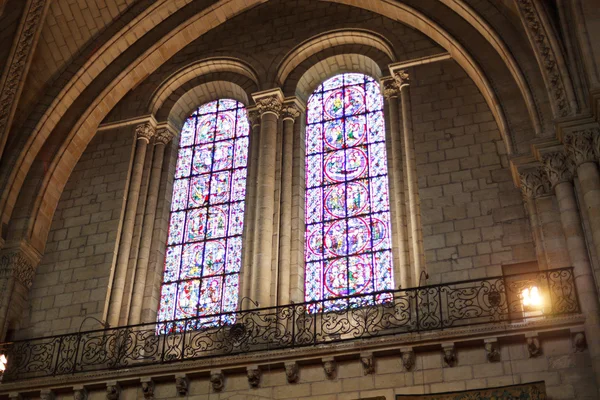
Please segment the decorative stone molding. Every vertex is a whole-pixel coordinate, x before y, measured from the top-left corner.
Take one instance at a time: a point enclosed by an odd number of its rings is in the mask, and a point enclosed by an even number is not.
[[[256,106],[258,111],[261,116],[266,113],[272,113],[279,117],[281,113],[282,107],[283,105],[281,99],[275,95],[270,95],[272,96],[263,97],[256,100]]]
[[[88,394],[86,389],[82,386],[75,386],[73,389],[73,394],[74,400],[87,400]]]
[[[530,334],[526,334],[526,343],[529,356],[529,358],[534,358],[540,356],[542,353],[542,351],[539,339],[537,333],[528,333]]]
[[[596,154],[594,150],[594,136],[597,136],[599,133],[597,129],[588,129],[584,130],[571,132],[565,135],[563,139],[567,152],[575,166],[576,167],[588,162],[596,162]]]
[[[153,399],[154,397],[154,392],[155,386],[154,382],[151,378],[145,377],[140,379],[142,392],[145,399]]]
[[[40,399],[43,400],[53,400],[55,399],[55,395],[53,391],[45,389],[40,391]]]
[[[248,366],[247,369],[247,374],[249,385],[254,388],[258,387],[260,383],[261,373],[261,372],[257,365],[253,365],[255,366]]]
[[[120,393],[121,389],[119,384],[117,382],[113,381],[114,382],[108,382],[106,385],[106,399],[109,400],[118,400],[119,398]]]
[[[12,111],[17,105],[19,88],[24,81],[24,75],[27,69],[28,58],[32,56],[34,43],[43,24],[46,5],[49,3],[49,0],[32,0],[29,5],[28,9],[24,11],[26,15],[21,27],[15,48],[3,79],[4,84],[0,92],[0,136],[6,136],[10,127],[10,122]],[[2,152],[3,142],[0,146],[0,155]]]
[[[409,371],[414,367],[415,361],[415,355],[414,351],[412,347],[405,347],[400,349],[402,362],[404,367],[407,371]]]
[[[215,392],[219,392],[223,390],[224,386],[224,375],[221,369],[217,370],[212,370],[210,373],[210,381],[212,385],[212,387]]]
[[[456,365],[457,360],[455,351],[455,347],[454,343],[442,343],[442,349],[444,361],[447,366],[452,367]]]
[[[568,115],[573,111],[567,98],[567,90],[555,50],[552,45],[550,38],[553,34],[552,32],[547,32],[546,27],[539,14],[539,12],[532,0],[515,0],[522,17],[523,23],[528,34],[546,80],[546,84],[551,92],[550,100],[556,109],[555,111],[559,117],[564,117]]]
[[[299,375],[299,367],[297,363],[298,362],[293,361],[291,362],[286,362],[284,366],[287,380],[288,383],[294,383],[298,381]]]
[[[173,138],[175,136],[173,132],[170,129],[166,128],[160,128],[156,130],[155,141],[156,144],[160,144],[165,145],[169,143]]]
[[[282,108],[281,111],[281,116],[283,120],[288,119],[294,120],[300,116],[300,110],[295,104],[291,103],[285,103]]]
[[[327,378],[330,379],[334,378],[336,373],[337,365],[335,360],[332,356],[328,358],[324,358],[322,359],[324,371]]]
[[[148,143],[150,142],[151,138],[155,135],[156,131],[155,127],[149,122],[145,122],[136,126],[135,131],[136,139],[140,140],[144,140]]]
[[[583,328],[571,328],[571,336],[574,352],[584,352],[587,347],[587,343],[584,330]]]
[[[188,392],[189,380],[186,374],[179,374],[175,376],[175,382],[177,394],[181,396],[186,396]]]
[[[551,194],[551,185],[545,169],[541,167],[525,169],[523,172],[519,173],[521,191],[526,198],[536,198],[545,196]]]
[[[260,125],[260,115],[259,111],[255,108],[248,110],[248,119],[251,127],[255,126]]]
[[[0,259],[0,278],[14,278],[24,286],[27,288],[31,287],[35,273],[35,266],[31,259],[24,254],[21,250],[16,250],[2,255]]]
[[[383,95],[386,99],[399,97],[400,93],[400,87],[398,83],[395,79],[390,77],[391,78],[386,78],[381,80],[382,92]]]
[[[403,86],[406,86],[410,84],[410,78],[408,72],[405,70],[398,70],[393,72],[393,77],[397,84],[400,90]]]
[[[573,175],[572,171],[573,167],[572,162],[567,156],[564,151],[553,151],[542,154],[541,159],[552,187],[553,187],[562,182],[568,182],[573,179]]]
[[[373,353],[369,352],[367,353],[361,353],[360,356],[360,360],[363,367],[363,371],[364,375],[367,375],[375,373],[375,362],[374,358]]]
[[[500,354],[498,342],[496,338],[492,338],[488,339],[484,339],[484,347],[486,354],[486,356],[487,360],[491,363],[500,361]]]

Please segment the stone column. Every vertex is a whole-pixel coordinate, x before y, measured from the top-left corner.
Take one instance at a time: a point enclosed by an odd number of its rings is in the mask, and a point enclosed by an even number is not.
[[[131,249],[136,214],[147,147],[150,140],[155,134],[155,126],[149,122],[145,122],[135,127],[136,142],[136,146],[128,192],[123,224],[122,227],[116,264],[111,287],[109,309],[107,322],[112,327],[119,325],[121,307],[123,299],[129,257]]]
[[[406,228],[406,213],[405,208],[404,181],[401,129],[400,125],[399,104],[400,88],[395,79],[387,78],[382,81],[382,90],[387,106],[386,111],[389,122],[389,137],[386,138],[386,143],[389,143],[388,159],[388,163],[391,167],[389,171],[390,191],[390,210],[393,222],[392,227],[392,231],[395,274],[397,278],[396,286],[400,285],[403,289],[411,286],[410,281],[410,269]]]
[[[401,104],[402,110],[403,142],[405,158],[404,164],[407,180],[406,185],[407,191],[409,215],[411,235],[411,261],[413,265],[413,285],[418,286],[423,283],[420,278],[426,270],[424,259],[420,207],[420,202],[418,192],[418,180],[416,170],[416,164],[414,144],[411,103],[409,87],[409,74],[405,71],[394,71],[394,77],[400,88]]]
[[[168,128],[161,128],[157,130],[154,142],[154,153],[148,187],[148,192],[145,213],[143,220],[139,252],[133,282],[132,301],[129,313],[129,324],[136,324],[141,323],[141,316],[148,269],[149,259],[156,216],[158,197],[163,165],[165,148],[174,136],[174,132]]]
[[[596,383],[600,382],[600,307],[598,303],[598,295],[584,237],[584,233],[576,200],[571,171],[572,166],[570,160],[563,151],[553,151],[541,155],[541,157],[551,184],[554,189],[558,201],[564,233],[567,241],[567,246],[572,265],[574,269],[575,280],[582,312],[586,316],[585,325],[586,337],[592,360],[592,364],[596,378]]]
[[[257,188],[255,238],[253,252],[251,294],[251,298],[258,302],[260,307],[266,307],[271,305],[271,266],[273,247],[273,227],[274,217],[276,152],[278,120],[282,106],[283,95],[280,89],[275,89],[252,94],[261,118],[260,131],[260,140],[257,175],[258,179]]]
[[[257,186],[258,157],[260,141],[260,114],[256,108],[248,109],[248,117],[251,129],[251,133],[249,139],[250,152],[249,156],[248,169],[246,192],[246,218],[244,227],[243,252],[244,257],[240,284],[241,301],[239,306],[240,310],[246,308],[251,304],[243,302],[243,298],[251,298],[251,278],[256,226],[257,222],[256,217],[256,200]]]
[[[600,143],[600,128],[577,131],[567,134],[563,139],[567,152],[571,159],[575,167],[581,188],[583,204],[586,210],[592,234],[593,243],[597,255],[600,256],[600,175],[596,161],[597,159],[594,150],[594,142]]]
[[[35,274],[35,270],[41,259],[41,255],[24,241],[14,248],[10,247],[2,250],[0,261],[0,343],[6,339],[6,334],[12,322],[20,319],[24,310],[27,306],[27,294],[32,285],[33,279]]]
[[[546,176],[545,170],[539,167],[535,167],[527,169],[520,173],[521,190],[524,198],[527,211],[529,216],[531,229],[536,251],[536,257],[538,262],[539,268],[543,270],[548,269],[548,265],[544,243],[542,228],[539,219],[536,201],[537,197],[548,195],[551,189],[550,184]]]
[[[292,184],[293,172],[292,168],[293,162],[294,128],[294,121],[300,116],[300,106],[295,98],[284,103],[281,113],[281,117],[283,121],[282,156],[281,188],[280,211],[279,241],[278,276],[278,295],[277,304],[284,305],[290,303],[291,254],[292,214]]]

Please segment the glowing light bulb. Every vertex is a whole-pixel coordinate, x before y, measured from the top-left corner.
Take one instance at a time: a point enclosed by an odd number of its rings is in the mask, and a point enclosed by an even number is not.
[[[542,298],[540,294],[539,289],[535,286],[523,289],[522,294],[522,303],[524,307],[538,308],[542,306]]]
[[[1,354],[0,355],[0,372],[4,372],[6,369],[7,359],[5,355]]]

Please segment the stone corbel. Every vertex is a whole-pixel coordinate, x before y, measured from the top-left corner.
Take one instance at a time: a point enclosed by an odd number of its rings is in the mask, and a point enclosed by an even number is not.
[[[298,381],[299,375],[299,367],[297,363],[298,362],[293,361],[291,362],[286,362],[284,366],[285,366],[285,371],[288,384],[289,383],[294,383]]]
[[[210,375],[210,381],[215,392],[219,392],[223,390],[224,386],[224,375],[222,371],[223,370],[217,369],[219,370],[211,370]]]
[[[415,356],[414,351],[412,347],[404,347],[400,349],[402,362],[404,367],[407,371],[410,371],[413,367],[415,363]]]
[[[454,367],[457,361],[455,350],[455,346],[454,343],[448,342],[450,343],[442,343],[442,349],[444,361],[448,367]]]
[[[500,354],[498,342],[497,338],[490,338],[484,340],[484,346],[488,362],[496,362],[500,361]]]
[[[84,386],[80,385],[81,386],[74,386],[73,389],[73,394],[74,400],[87,400],[87,398],[88,394],[86,389]]]
[[[119,384],[115,381],[111,381],[113,382],[107,382],[106,387],[106,399],[109,400],[118,400],[119,398],[120,393],[121,389]]]
[[[526,343],[529,356],[529,358],[533,358],[537,357],[542,354],[542,351],[538,335],[537,333],[527,333],[525,337],[526,337]]]
[[[325,374],[328,379],[332,379],[335,375],[337,366],[335,359],[333,357],[329,357],[327,358],[323,358],[322,361]]]
[[[587,344],[585,334],[583,327],[579,327],[577,328],[571,328],[571,335],[574,352],[583,352],[587,348]]]
[[[258,387],[260,383],[261,373],[261,372],[257,365],[252,365],[254,366],[248,366],[247,369],[247,374],[249,385],[253,388],[254,388]]]
[[[364,375],[374,374],[375,370],[375,360],[372,352],[368,352],[366,353],[361,353],[360,356],[360,360],[363,367],[363,371]]]
[[[142,391],[144,398],[149,400],[154,398],[154,392],[155,386],[154,382],[151,378],[147,377],[142,377],[144,378],[140,378],[141,386]]]
[[[55,399],[55,395],[53,391],[51,390],[45,389],[40,391],[40,396],[41,400],[53,400]]]
[[[177,394],[181,396],[186,396],[188,392],[189,380],[186,374],[177,374],[175,377],[175,382]]]

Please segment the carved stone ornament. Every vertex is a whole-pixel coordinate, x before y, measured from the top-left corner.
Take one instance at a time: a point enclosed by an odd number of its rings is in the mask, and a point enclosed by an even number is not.
[[[155,143],[158,144],[166,145],[167,144],[172,140],[174,136],[173,132],[169,129],[165,128],[161,128],[156,131],[155,139]]]
[[[86,400],[87,398],[87,391],[84,387],[80,386],[81,387],[75,387],[73,391],[74,395],[73,394],[74,400]]]
[[[284,104],[281,110],[281,117],[283,120],[288,119],[294,120],[300,116],[300,111],[296,105],[294,104]]]
[[[254,367],[248,367],[247,370],[247,374],[249,385],[254,388],[258,387],[260,383],[261,372],[259,368],[256,366],[252,366]]]
[[[210,381],[215,392],[219,392],[223,390],[224,386],[224,375],[222,371],[220,370],[214,370],[210,372]]]
[[[443,345],[442,349],[444,361],[447,366],[452,367],[456,365],[457,358],[456,357],[455,347],[454,344],[445,344],[447,345]]]
[[[531,37],[530,40],[540,59],[541,67],[546,79],[549,89],[552,93],[551,100],[555,106],[559,117],[563,117],[568,115],[571,111],[569,102],[566,95],[566,90],[559,64],[556,57],[555,51],[548,36],[554,34],[551,32],[546,32],[545,26],[541,19],[537,9],[531,0],[516,0],[518,6],[526,29]]]
[[[156,131],[153,125],[149,122],[145,122],[136,126],[135,131],[136,138],[139,140],[144,140],[148,143],[149,143],[151,138],[155,135],[155,131]]]
[[[0,278],[14,278],[27,288],[31,287],[35,273],[35,268],[31,260],[20,251],[15,251],[7,254],[4,254],[0,260]]]
[[[151,379],[147,378],[142,378],[141,383],[141,387],[143,395],[145,399],[153,399],[154,397],[154,393],[155,385],[153,381]]]
[[[360,360],[363,367],[363,371],[364,375],[374,374],[375,370],[375,362],[374,357],[372,353],[364,353],[360,355]]]
[[[569,182],[573,179],[573,175],[572,171],[573,167],[572,161],[567,156],[564,151],[554,151],[542,155],[541,160],[545,168],[547,175],[552,186],[553,187],[562,182]]]
[[[40,393],[40,399],[43,400],[53,400],[55,399],[55,395],[53,391],[49,390],[41,390]]]
[[[539,339],[537,336],[531,336],[526,338],[527,350],[528,350],[529,358],[534,358],[539,356],[543,353],[542,352]]]
[[[255,108],[255,109],[248,110],[248,118],[251,128],[260,124],[260,115],[259,111]]]
[[[567,152],[576,167],[588,162],[594,162],[596,159],[596,155],[594,151],[594,133],[592,129],[577,131],[566,134],[563,139]]]
[[[189,382],[188,377],[185,375],[176,375],[175,380],[176,390],[179,396],[186,396],[188,392],[188,388]]]
[[[400,70],[393,73],[393,76],[399,88],[403,88],[402,87],[410,84],[410,78],[408,72],[404,70]]]
[[[500,361],[500,354],[498,342],[494,340],[495,341],[486,341],[484,345],[487,360],[492,363],[492,362],[496,362]]]
[[[545,169],[541,167],[531,168],[519,173],[521,186],[521,190],[524,196],[528,198],[533,198],[533,199],[551,194],[551,185]]]
[[[118,400],[119,398],[120,391],[120,387],[118,383],[114,382],[109,382],[111,383],[107,383],[106,394],[106,399],[109,400]]]
[[[583,352],[587,348],[587,344],[586,339],[584,332],[577,332],[572,335],[572,340],[574,352]]]
[[[298,381],[299,375],[299,367],[297,363],[295,362],[286,362],[284,366],[285,367],[285,371],[286,377],[288,383],[294,383]]]
[[[0,136],[4,135],[9,128],[10,117],[12,108],[16,106],[18,90],[23,80],[23,75],[26,70],[27,59],[33,54],[32,48],[36,36],[36,32],[40,30],[43,24],[44,9],[49,0],[32,0],[29,5],[28,9],[24,11],[26,15],[21,27],[14,52],[5,74],[4,85],[0,91]]]
[[[332,358],[324,358],[322,361],[325,374],[328,379],[331,379],[335,377],[336,370],[337,366],[336,361]]]
[[[415,363],[415,354],[412,348],[404,348],[406,349],[401,349],[401,357],[403,365],[405,369],[405,370],[409,371],[414,367]]]
[[[596,158],[599,160],[600,160],[600,130],[598,130],[596,129],[594,134],[593,135],[593,146]]]
[[[394,97],[399,97],[400,93],[400,87],[398,83],[395,79],[391,78],[386,79],[382,80],[382,93],[384,97],[388,99]]]
[[[279,117],[282,107],[282,102],[275,96],[270,96],[257,100],[256,105],[258,111],[260,115],[262,115],[269,112],[275,114]]]

